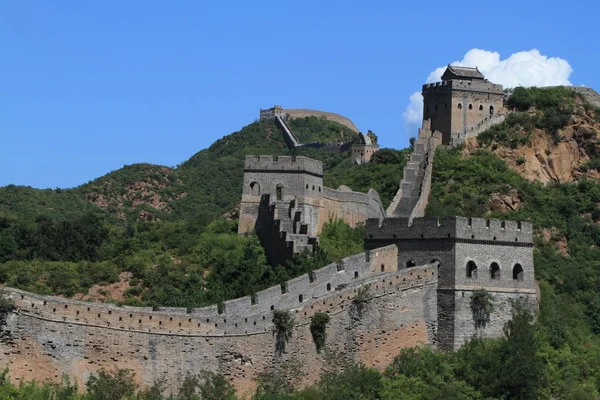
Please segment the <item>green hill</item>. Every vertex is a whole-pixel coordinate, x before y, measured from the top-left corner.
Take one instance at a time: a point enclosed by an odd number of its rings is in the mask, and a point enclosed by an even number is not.
[[[216,221],[224,213],[234,209],[241,199],[244,157],[249,154],[292,155],[274,121],[259,121],[222,138],[175,168],[146,164],[129,165],[74,189],[62,190],[41,190],[12,186],[0,189],[0,283],[40,293],[84,297],[93,285],[104,287],[93,291],[96,299],[136,304],[190,306],[209,304],[248,294],[329,262],[331,257],[343,257],[353,246],[342,252],[333,244],[331,255],[299,260],[287,268],[274,268],[267,265],[262,248],[255,238],[239,238],[234,222]],[[348,153],[332,154],[312,149],[303,149],[293,154],[304,154],[324,161],[327,185],[335,187],[343,184],[364,192],[373,187],[379,191],[387,204],[396,192],[406,158],[406,151],[382,150],[369,165],[357,165],[350,162]],[[308,117],[290,121],[305,140],[341,142],[349,140],[357,135],[338,123],[313,117]],[[332,227],[332,238],[361,238],[361,233],[337,225]],[[108,284],[121,288],[108,293]]]

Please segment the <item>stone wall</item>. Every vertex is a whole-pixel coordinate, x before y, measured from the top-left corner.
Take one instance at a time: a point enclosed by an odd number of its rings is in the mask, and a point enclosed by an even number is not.
[[[5,316],[0,349],[5,356],[0,359],[0,368],[9,367],[13,381],[38,379],[59,380],[62,374],[67,374],[82,386],[94,371],[116,367],[133,369],[140,384],[148,385],[163,377],[172,391],[187,373],[195,374],[203,370],[218,372],[231,380],[242,395],[253,390],[257,375],[286,361],[296,362],[306,374],[304,384],[317,380],[325,358],[317,353],[309,329],[310,317],[318,312],[328,312],[332,320],[327,328],[326,347],[341,353],[346,357],[379,368],[386,367],[401,348],[425,344],[435,344],[437,271],[434,265],[425,265],[405,271],[396,271],[397,250],[393,246],[347,258],[338,265],[334,264],[287,282],[284,291],[278,286],[256,293],[254,304],[249,297],[224,302],[221,314],[215,306],[197,309],[152,309],[95,304],[36,295],[12,289],[5,289],[5,293],[15,300],[15,311]],[[275,309],[289,309],[296,322],[292,337],[283,354],[276,354],[271,311]],[[372,298],[365,312],[359,314],[352,302],[356,292],[362,285],[369,285]]]
[[[273,119],[278,116],[282,118],[301,118],[315,116],[313,117],[322,118],[339,123],[358,133],[359,131],[355,124],[348,118],[335,113],[306,109],[284,109],[280,106],[275,106],[269,109],[260,109],[259,115],[260,119]]]
[[[323,199],[323,206],[321,209],[319,234],[323,225],[332,217],[342,219],[352,227],[366,223],[367,219],[372,218],[376,218],[381,219],[385,217],[385,210],[383,206],[379,195],[374,189],[370,189],[368,193],[355,192],[346,187],[342,186],[336,190],[327,188],[324,188]]]
[[[313,116],[320,118],[321,117],[325,118],[331,121],[337,122],[358,133],[359,131],[353,121],[348,118],[338,114],[329,112],[325,112],[316,110],[302,109],[283,109],[284,113],[290,118],[301,118]]]

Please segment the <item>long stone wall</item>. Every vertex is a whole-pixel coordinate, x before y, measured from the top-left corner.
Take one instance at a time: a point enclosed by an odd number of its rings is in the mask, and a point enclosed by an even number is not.
[[[351,359],[379,368],[385,367],[402,348],[423,344],[435,344],[437,270],[435,265],[426,265],[403,271],[397,271],[397,248],[391,246],[344,259],[338,266],[334,264],[287,282],[284,291],[278,286],[256,293],[254,305],[249,297],[225,302],[221,314],[216,306],[191,310],[138,308],[88,303],[37,295],[13,289],[3,289],[15,301],[15,310],[4,316],[0,342],[0,368],[9,367],[12,381],[58,379],[66,373],[82,386],[94,371],[116,367],[132,369],[141,384],[148,385],[165,378],[170,390],[175,390],[179,381],[188,373],[194,374],[204,370],[218,372],[232,381],[241,394],[250,393],[254,388],[256,375],[287,361],[296,362],[306,374],[304,384],[315,381],[324,362],[323,356],[317,353],[309,329],[310,317],[318,312],[327,312],[332,319],[327,329],[326,347]],[[289,309],[296,322],[292,337],[283,354],[276,354],[271,312],[275,309]],[[365,312],[359,314],[353,302],[356,292],[362,285],[369,285],[372,298]]]

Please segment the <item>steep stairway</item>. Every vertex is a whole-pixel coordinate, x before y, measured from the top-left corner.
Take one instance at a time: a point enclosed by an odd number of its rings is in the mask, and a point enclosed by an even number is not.
[[[276,115],[275,117],[278,125],[283,131],[286,142],[290,148],[300,147],[303,145],[298,139],[293,132],[287,123],[280,115]]]
[[[418,138],[414,145],[414,150],[405,168],[402,180],[399,189],[390,205],[386,211],[387,216],[391,218],[409,218],[410,223],[414,217],[422,217],[426,207],[430,189],[434,154],[437,147],[441,142],[441,133],[437,132],[432,132],[425,123],[423,128],[419,129],[419,133]]]
[[[308,225],[303,222],[302,212],[296,208],[294,202],[276,201],[271,204],[272,216],[274,223],[273,225],[282,244],[291,255],[301,253],[306,250],[311,252],[314,251],[317,239],[308,235]]]

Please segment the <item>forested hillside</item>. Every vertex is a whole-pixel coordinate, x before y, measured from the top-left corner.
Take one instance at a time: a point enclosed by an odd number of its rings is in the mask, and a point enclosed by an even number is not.
[[[234,209],[241,199],[244,156],[248,154],[290,154],[280,132],[271,120],[253,123],[219,140],[176,168],[144,164],[127,166],[74,189],[41,190],[14,186],[0,188],[0,283],[38,293],[59,295],[89,300],[108,301],[133,305],[174,306],[190,307],[218,303],[224,300],[249,294],[359,251],[362,246],[362,229],[352,229],[340,222],[331,223],[323,234],[321,252],[315,257],[301,257],[286,268],[268,265],[261,245],[255,237],[243,238],[237,235],[236,222],[219,218],[226,212]],[[383,149],[370,164],[360,166],[350,162],[348,154],[329,154],[315,150],[304,150],[298,153],[322,160],[326,170],[326,184],[335,187],[343,184],[365,192],[372,187],[379,190],[387,204],[394,195],[402,175],[406,151]],[[337,123],[313,117],[308,117],[290,121],[303,140],[344,141],[356,135],[349,129]]]

